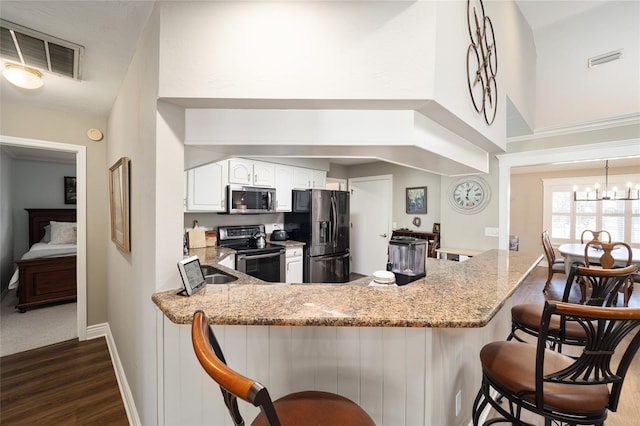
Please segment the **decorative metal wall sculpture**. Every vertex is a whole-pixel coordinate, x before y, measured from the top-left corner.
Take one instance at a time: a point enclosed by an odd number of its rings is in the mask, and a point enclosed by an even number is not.
[[[490,126],[495,120],[497,108],[497,83],[495,78],[497,71],[497,53],[493,26],[490,18],[485,15],[482,0],[467,0],[467,19],[469,35],[471,40],[467,53],[467,72],[469,92],[475,109],[479,113],[483,113],[486,123]]]

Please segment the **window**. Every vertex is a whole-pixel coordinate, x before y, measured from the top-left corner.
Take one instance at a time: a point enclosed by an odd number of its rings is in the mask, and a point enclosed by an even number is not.
[[[544,228],[549,229],[552,242],[556,244],[579,242],[583,231],[587,229],[596,230],[607,230],[611,235],[612,241],[624,241],[635,247],[640,247],[640,201],[632,200],[574,201],[573,191],[574,185],[582,186],[597,181],[599,177],[589,177],[552,179],[543,179],[544,191]],[[619,186],[624,187],[629,180],[637,180],[638,176],[616,175],[608,177],[610,187]]]

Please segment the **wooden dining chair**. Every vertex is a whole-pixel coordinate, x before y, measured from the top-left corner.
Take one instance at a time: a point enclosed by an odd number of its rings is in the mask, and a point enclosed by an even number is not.
[[[633,254],[630,245],[624,242],[617,242],[609,243],[593,240],[585,243],[585,265],[588,267],[601,267],[607,269],[615,267],[615,262],[612,252],[617,249],[626,250],[627,257],[626,257],[621,266],[627,266],[632,265],[632,258]],[[623,303],[625,307],[628,306],[628,302],[633,290],[635,275],[630,277],[620,291],[623,293]],[[599,259],[595,264],[589,260],[589,250],[593,250],[602,251]]]
[[[611,243],[611,236],[609,232],[605,230],[591,230],[587,229],[581,232],[581,243],[583,244],[589,241],[600,241],[600,236],[603,235],[607,237],[607,241],[605,242]],[[590,240],[586,238],[590,236]]]
[[[375,424],[369,415],[353,401],[334,393],[315,391],[307,391],[292,393],[273,402],[265,386],[254,380],[243,376],[227,366],[222,350],[211,327],[207,324],[207,317],[201,309],[194,313],[192,324],[192,342],[196,356],[206,372],[220,387],[225,402],[235,426],[244,425],[244,421],[238,408],[237,397],[260,408],[261,413],[250,423],[254,426],[265,425],[273,426],[284,425],[351,425],[374,426]]]
[[[525,424],[521,418],[523,410],[545,417],[545,425],[556,424],[582,425],[586,424],[603,425],[609,411],[617,411],[623,383],[632,361],[640,347],[640,322],[640,308],[597,307],[557,302],[546,302],[540,324],[540,331],[536,344],[508,341],[491,342],[480,350],[480,361],[482,369],[482,383],[473,404],[472,413],[473,424],[478,425],[487,405],[491,406],[500,417],[486,420],[484,426],[500,422],[509,422],[513,424]],[[577,356],[571,357],[546,348],[554,326],[559,320],[554,317],[571,319],[584,330],[586,337],[584,348]],[[618,346],[627,335],[631,336],[629,343]]]
[[[554,274],[560,273],[565,274],[565,259],[561,257],[557,258],[554,250],[551,243],[550,237],[547,230],[544,230],[541,235],[542,244],[548,266],[548,277],[544,287],[542,291],[546,292],[553,278]]]

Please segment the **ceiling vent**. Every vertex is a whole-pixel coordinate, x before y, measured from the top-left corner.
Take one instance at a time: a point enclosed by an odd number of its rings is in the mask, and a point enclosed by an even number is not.
[[[0,57],[6,60],[78,80],[80,79],[80,59],[84,47],[18,25],[4,20],[0,20]]]
[[[589,57],[588,64],[589,68],[619,59],[621,58],[622,54],[622,49],[610,52],[590,58]]]

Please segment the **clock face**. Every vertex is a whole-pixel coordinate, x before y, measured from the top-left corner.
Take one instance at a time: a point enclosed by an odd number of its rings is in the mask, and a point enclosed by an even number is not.
[[[454,210],[466,214],[476,213],[485,208],[488,203],[490,195],[488,186],[485,181],[479,178],[474,177],[472,178],[465,178],[458,181],[451,186],[449,193],[449,201]]]

